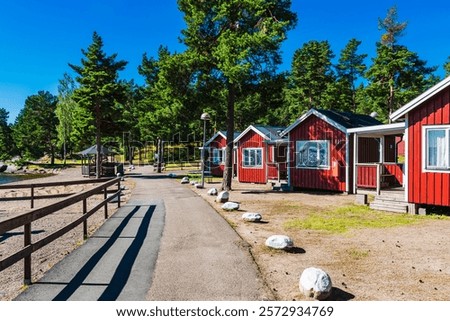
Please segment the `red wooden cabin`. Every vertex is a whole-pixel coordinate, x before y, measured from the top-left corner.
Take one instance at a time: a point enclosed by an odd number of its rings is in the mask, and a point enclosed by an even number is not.
[[[285,130],[282,135],[288,135],[290,146],[288,174],[290,189],[310,189],[343,192],[351,192],[353,176],[352,172],[352,141],[347,129],[381,124],[378,120],[366,115],[359,115],[348,112],[340,112],[332,110],[321,110],[311,109]]]
[[[448,77],[419,96],[392,114],[391,118],[394,122],[404,118],[406,127],[405,139],[406,143],[405,182],[405,194],[408,202],[416,205],[414,211],[422,205],[450,206],[450,77]]]
[[[225,161],[227,141],[227,131],[217,131],[212,138],[205,143],[206,148],[209,154],[207,165],[208,170],[210,171],[212,176],[222,176],[225,168]],[[234,138],[239,137],[240,132],[234,132]],[[235,150],[233,147],[233,155],[235,155]],[[233,164],[237,163],[234,160]]]
[[[271,181],[282,181],[286,176],[287,152],[286,154],[287,141],[282,139],[280,135],[284,128],[280,127],[264,126],[255,126],[251,125],[236,138],[235,142],[237,149],[237,178],[239,182],[252,183],[267,183]]]

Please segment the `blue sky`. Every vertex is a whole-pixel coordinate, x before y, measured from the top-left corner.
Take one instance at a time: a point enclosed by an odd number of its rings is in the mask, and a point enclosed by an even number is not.
[[[81,49],[86,49],[92,41],[92,32],[97,31],[103,39],[107,54],[118,53],[118,59],[129,61],[127,67],[121,74],[122,79],[133,79],[139,84],[144,81],[136,71],[144,53],[156,57],[157,50],[160,45],[168,46],[169,50],[181,52],[184,48],[179,44],[180,31],[185,27],[182,14],[178,10],[176,0],[79,0],[75,1],[47,0],[0,0],[0,106],[9,112],[9,121],[13,122],[24,105],[25,99],[43,89],[57,95],[58,82],[65,72],[72,72],[67,63],[79,65],[82,57]],[[299,21],[295,29],[290,32],[282,47],[284,62],[280,69],[289,71],[293,53],[306,42],[312,40],[329,40],[336,57],[352,37],[362,41],[360,52],[369,54],[368,65],[375,52],[375,43],[380,39],[381,33],[378,29],[378,18],[383,18],[390,7],[396,4],[400,22],[408,21],[406,33],[400,42],[416,53],[431,66],[439,66],[438,75],[444,77],[442,66],[450,54],[450,2],[446,0],[434,0],[427,2],[404,0],[390,1],[384,0],[370,1],[292,0],[292,8],[298,15]]]

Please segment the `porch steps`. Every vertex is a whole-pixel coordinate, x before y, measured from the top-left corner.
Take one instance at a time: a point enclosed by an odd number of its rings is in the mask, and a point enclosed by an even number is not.
[[[393,195],[385,196],[381,195],[380,195],[375,197],[374,201],[370,203],[369,207],[372,209],[377,210],[393,212],[400,213],[408,213],[408,203],[406,202],[402,199]]]

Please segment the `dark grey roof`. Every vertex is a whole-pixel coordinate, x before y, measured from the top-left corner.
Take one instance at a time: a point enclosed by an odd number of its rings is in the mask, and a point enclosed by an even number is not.
[[[326,110],[318,109],[316,110],[330,119],[348,129],[351,128],[379,125],[383,123],[369,115],[357,114],[350,112],[339,111],[333,110]]]
[[[77,153],[83,156],[89,155],[93,155],[97,154],[97,145],[94,145],[82,151]],[[103,146],[101,146],[101,154],[106,155],[110,155],[114,154],[114,152],[107,148]]]
[[[208,145],[212,143],[218,135],[221,135],[225,137],[226,139],[227,135],[227,131],[218,131],[204,144],[207,145]],[[233,140],[237,138],[241,133],[242,132],[236,131],[235,130],[233,137],[234,135]]]
[[[276,140],[281,138],[280,134],[287,128],[285,127],[275,126],[255,125],[254,126],[255,128],[266,136],[269,137],[270,140]]]

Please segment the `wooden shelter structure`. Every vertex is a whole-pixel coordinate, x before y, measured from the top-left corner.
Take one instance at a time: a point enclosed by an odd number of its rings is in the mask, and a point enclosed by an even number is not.
[[[101,171],[100,176],[115,176],[119,173],[123,175],[124,171],[123,164],[121,163],[116,163],[112,156],[116,153],[105,146],[101,146]],[[86,149],[77,153],[77,154],[81,156],[82,163],[81,166],[82,171],[82,175],[88,177],[92,176],[96,176],[96,167],[97,147],[98,146],[94,145]]]

